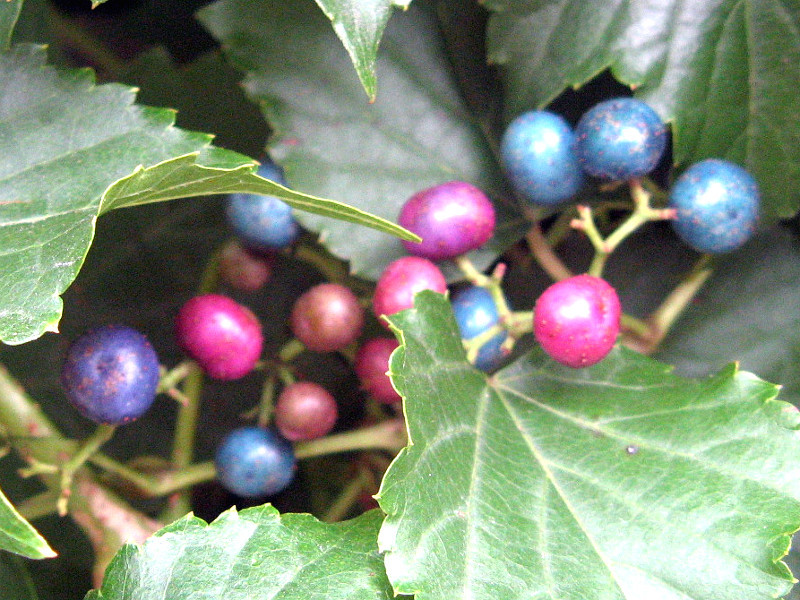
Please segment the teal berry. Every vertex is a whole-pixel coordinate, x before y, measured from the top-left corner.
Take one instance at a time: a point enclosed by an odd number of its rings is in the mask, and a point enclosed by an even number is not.
[[[300,233],[300,228],[293,215],[291,207],[275,196],[240,193],[230,195],[227,202],[226,213],[227,220],[236,235],[244,245],[252,250],[265,252],[286,247],[293,243]],[[258,168],[258,175],[287,187],[287,183],[280,168],[272,162],[266,162]]]
[[[215,464],[218,480],[228,491],[245,498],[256,498],[274,495],[286,488],[293,479],[296,468],[296,461],[292,445],[275,430],[250,426],[246,426],[234,430],[225,437],[218,448],[215,457]]]
[[[485,332],[490,328],[498,324],[500,320],[496,304],[489,290],[483,287],[472,286],[455,293],[451,301],[452,307],[462,338],[469,340]],[[494,336],[484,343],[479,350],[474,363],[477,368],[484,371],[489,371],[497,367],[507,353],[502,346],[508,336],[507,330]]]
[[[581,188],[584,177],[575,149],[576,138],[572,129],[565,119],[559,115],[548,111],[529,111],[515,118],[505,132],[501,142],[501,158],[506,173],[517,192],[528,202],[534,205],[547,206],[557,205],[573,197]]]
[[[576,126],[576,151],[581,166],[589,175],[610,180],[627,180],[648,174],[657,166],[666,148],[667,140],[667,128],[657,113],[647,103],[631,98],[615,98],[597,104],[583,115]]]
[[[755,232],[759,216],[760,195],[756,181],[747,171],[737,165],[723,159],[707,159],[692,165],[677,179],[670,192],[669,206],[676,210],[676,217],[672,223],[674,230],[683,241],[699,252],[716,253],[729,252],[742,246]]]

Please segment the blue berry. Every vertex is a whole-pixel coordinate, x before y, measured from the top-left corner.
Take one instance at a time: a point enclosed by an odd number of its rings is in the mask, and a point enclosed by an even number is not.
[[[737,249],[745,243],[754,233],[758,219],[760,196],[756,181],[747,171],[735,164],[721,159],[707,159],[692,165],[677,179],[670,192],[669,206],[678,212],[672,226],[677,234],[689,245],[700,252],[723,253]]]
[[[646,103],[632,98],[615,98],[597,104],[583,115],[576,127],[577,144],[576,149],[579,161],[586,172],[597,177],[613,180],[625,180],[645,175],[656,167],[666,147],[667,129],[658,114]]]
[[[252,498],[274,495],[286,488],[294,477],[296,462],[292,445],[275,430],[249,426],[245,426],[234,430],[224,438],[217,450],[215,458],[215,464],[219,481],[229,491],[241,497]]]
[[[474,286],[458,291],[453,297],[451,302],[454,313],[462,338],[469,340],[481,334],[499,322],[499,317],[496,305],[490,292],[485,287]],[[496,367],[505,355],[502,346],[508,335],[505,330],[486,342],[480,349],[475,360],[475,366],[480,370],[488,371]]]
[[[300,229],[292,213],[291,207],[278,198],[273,196],[241,193],[229,195],[226,212],[227,219],[237,237],[250,249],[258,251],[266,251],[288,247],[299,235]],[[284,186],[287,185],[280,168],[272,163],[263,163],[258,170],[258,174]]]
[[[61,371],[61,383],[70,402],[86,417],[98,423],[117,425],[130,422],[141,416],[151,405],[155,398],[160,376],[157,354],[145,336],[134,329],[119,325],[107,325],[89,331],[75,340],[70,347]]]
[[[534,205],[551,206],[556,205],[574,196],[582,185],[584,178],[575,150],[575,134],[564,118],[557,114],[546,111],[529,111],[515,118],[505,132],[501,144],[501,156],[505,170],[513,185],[523,198]]]

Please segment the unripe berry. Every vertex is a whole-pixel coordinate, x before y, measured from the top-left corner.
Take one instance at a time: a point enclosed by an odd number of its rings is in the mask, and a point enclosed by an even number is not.
[[[356,340],[360,334],[364,324],[364,311],[358,299],[350,289],[342,285],[330,283],[324,283],[310,288],[295,301],[290,318],[291,329],[295,337],[311,350],[321,352],[338,351]]]

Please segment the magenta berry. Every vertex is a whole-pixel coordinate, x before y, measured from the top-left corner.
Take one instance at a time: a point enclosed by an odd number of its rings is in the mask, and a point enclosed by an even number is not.
[[[181,348],[200,365],[206,374],[215,379],[230,380],[239,378],[252,371],[261,354],[263,339],[261,325],[255,316],[249,309],[226,296],[215,294],[209,294],[194,297],[184,304],[176,318],[176,337]]]
[[[333,396],[324,387],[312,382],[303,381],[293,383],[284,388],[278,398],[275,408],[275,424],[283,436],[290,441],[298,441],[316,439],[329,433],[335,425],[338,415],[338,406]]]
[[[399,224],[422,238],[420,243],[406,241],[402,242],[408,253],[435,261],[453,258],[480,247],[488,241],[493,233],[495,225],[495,213],[493,204],[481,190],[471,184],[461,181],[451,181],[419,192],[406,201],[399,216]]]
[[[390,355],[400,344],[394,339],[380,337],[371,339],[364,343],[357,353],[354,363],[355,371],[363,389],[372,397],[381,403],[390,404],[401,401],[401,397],[394,388],[388,375]]]
[[[360,335],[364,322],[364,311],[358,299],[350,289],[339,284],[325,283],[311,288],[299,297],[295,303],[290,318],[290,326],[295,337],[311,350],[321,352],[337,351],[352,343]]]
[[[373,298],[373,312],[379,318],[383,315],[391,315],[402,310],[413,307],[413,300],[416,293],[427,289],[444,294],[447,290],[447,283],[440,269],[431,261],[421,257],[412,256],[398,259],[391,263],[383,272],[376,285]],[[382,319],[383,326],[388,326]]]
[[[537,300],[534,317],[534,336],[548,355],[558,362],[574,368],[588,367],[602,360],[614,346],[620,327],[621,305],[615,289],[602,279],[589,275],[578,275],[551,285]]]

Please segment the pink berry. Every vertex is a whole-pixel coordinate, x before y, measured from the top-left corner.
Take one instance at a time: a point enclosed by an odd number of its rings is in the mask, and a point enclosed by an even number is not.
[[[534,336],[548,355],[558,362],[574,368],[588,367],[602,360],[614,346],[620,327],[621,305],[616,291],[605,280],[589,275],[578,275],[551,285],[537,300],[534,317]]]
[[[299,297],[295,303],[290,318],[290,325],[294,336],[312,351],[329,352],[340,350],[357,339],[361,332],[364,322],[364,310],[355,294],[348,288],[339,284],[325,283],[311,288]]]
[[[461,181],[451,181],[419,192],[406,201],[399,216],[399,224],[422,238],[420,243],[403,241],[403,245],[409,253],[435,261],[453,258],[480,247],[491,238],[495,225],[495,213],[493,204],[481,190],[471,184]]]
[[[444,276],[438,267],[431,261],[420,257],[411,256],[397,259],[386,268],[377,282],[373,298],[373,312],[379,318],[383,315],[391,315],[402,310],[413,307],[413,300],[416,293],[427,289],[444,294],[447,290],[447,284]],[[382,319],[383,326],[388,326]]]
[[[338,415],[338,406],[333,396],[324,387],[312,382],[303,381],[293,383],[284,388],[278,398],[275,408],[275,424],[283,436],[290,441],[296,441],[316,439],[329,433],[335,425]]]
[[[224,244],[219,256],[219,271],[221,279],[234,289],[245,291],[256,291],[265,285],[272,276],[272,270],[275,260],[275,256],[271,254],[258,254],[244,247],[236,239]]]
[[[177,340],[182,349],[199,364],[206,374],[215,379],[226,380],[237,379],[252,371],[261,354],[263,339],[261,324],[251,311],[228,297],[217,294],[209,294],[194,297],[184,304],[177,315],[175,323]]]
[[[354,365],[355,371],[363,389],[372,397],[381,403],[390,404],[401,401],[401,397],[394,388],[388,375],[390,354],[398,347],[399,343],[393,339],[380,337],[371,339],[364,343],[356,354]]]

